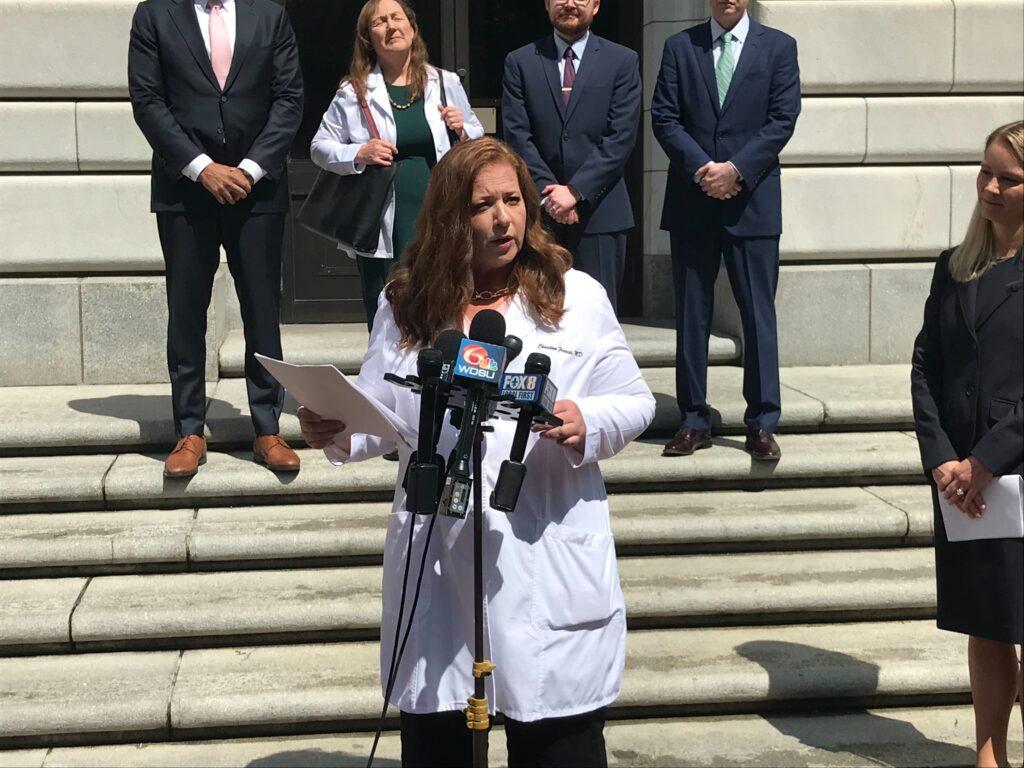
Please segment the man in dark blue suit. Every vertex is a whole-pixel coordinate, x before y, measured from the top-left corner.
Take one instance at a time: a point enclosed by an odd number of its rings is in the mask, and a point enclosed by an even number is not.
[[[653,132],[670,159],[661,227],[670,233],[676,300],[677,347],[676,386],[683,425],[665,448],[664,455],[687,455],[710,446],[711,412],[706,398],[708,349],[715,282],[723,256],[742,320],[744,339],[744,380],[746,448],[755,460],[775,461],[782,455],[773,435],[781,413],[775,297],[779,270],[779,240],[782,230],[779,154],[792,135],[800,109],[800,90],[796,43],[790,36],[752,21],[746,14],[748,0],[711,0],[712,19],[667,39],[652,103]]]
[[[601,5],[600,0],[545,0],[545,5],[555,33],[510,53],[505,62],[502,105],[504,139],[523,157],[544,200],[544,208],[554,222],[553,230],[560,243],[572,251],[575,266],[603,284],[614,308],[625,266],[626,233],[635,223],[623,175],[624,168],[637,141],[641,108],[641,86],[637,53],[591,33],[590,26]]]
[[[255,359],[256,352],[278,358],[282,355],[279,323],[281,250],[289,201],[286,159],[302,118],[303,86],[295,37],[283,6],[271,0],[147,0],[138,4],[132,24],[128,58],[128,84],[135,120],[152,148],[151,203],[165,260],[168,303],[168,361],[174,422],[179,440],[164,464],[165,477],[192,477],[206,458],[205,342],[207,311],[222,246],[236,287],[245,335],[245,373],[251,417],[256,437],[253,446],[254,459],[276,471],[297,472],[300,459],[278,434],[285,391]]]

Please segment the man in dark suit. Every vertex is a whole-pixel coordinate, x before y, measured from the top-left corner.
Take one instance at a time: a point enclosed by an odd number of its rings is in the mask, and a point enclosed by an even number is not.
[[[502,116],[504,139],[524,158],[542,198],[558,241],[572,252],[575,266],[602,283],[612,303],[616,307],[626,257],[626,232],[635,225],[623,173],[638,136],[641,107],[641,86],[637,53],[589,32],[601,0],[544,0],[555,33],[510,53],[506,59],[503,83]]]
[[[282,6],[268,0],[147,0],[138,5],[132,24],[128,66],[129,88],[135,119],[153,149],[151,199],[165,261],[168,302],[168,358],[175,429],[180,439],[164,464],[167,477],[189,477],[205,460],[205,340],[207,311],[223,245],[239,299],[246,343],[245,372],[251,416],[255,430],[254,459],[277,471],[297,471],[299,459],[277,433],[284,391],[254,358],[254,353],[281,357],[279,320],[281,253],[285,215],[290,207],[285,159],[301,121],[303,90],[294,33]]]
[[[775,461],[782,455],[773,435],[781,413],[775,299],[779,268],[779,239],[782,229],[779,154],[793,133],[801,103],[796,43],[790,36],[752,21],[746,14],[747,0],[711,0],[712,19],[667,39],[652,103],[653,132],[670,159],[661,228],[670,232],[676,300],[677,347],[676,386],[683,425],[665,448],[664,455],[686,455],[710,446],[711,413],[706,396],[708,348],[715,282],[723,256],[742,319],[744,339],[744,380],[746,448],[754,459]]]

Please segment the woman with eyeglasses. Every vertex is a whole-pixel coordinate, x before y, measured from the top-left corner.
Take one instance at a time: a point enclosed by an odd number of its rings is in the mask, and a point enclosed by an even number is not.
[[[398,165],[392,196],[383,213],[377,251],[355,254],[367,321],[371,331],[379,297],[391,268],[414,235],[415,221],[425,194],[431,169],[451,147],[452,136],[462,140],[481,137],[485,131],[472,110],[458,76],[429,65],[427,48],[420,35],[414,10],[405,0],[369,0],[359,13],[351,65],[312,142],[311,158],[320,168],[343,175],[360,173],[369,165]],[[374,139],[361,105],[365,103],[381,138]]]

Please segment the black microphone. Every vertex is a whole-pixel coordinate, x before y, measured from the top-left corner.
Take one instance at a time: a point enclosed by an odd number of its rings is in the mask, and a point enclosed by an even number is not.
[[[522,395],[531,401],[519,403],[519,413],[509,458],[502,463],[497,481],[491,495],[490,502],[492,508],[508,513],[514,511],[526,473],[526,468],[523,461],[532,423],[536,417],[543,415],[550,416],[549,421],[561,421],[550,415],[558,391],[548,378],[551,362],[548,355],[541,353],[531,353],[526,360],[523,374],[508,374],[503,379],[502,394]]]
[[[507,335],[505,338],[503,343],[508,351],[508,356],[506,362],[506,366],[512,362],[518,357],[521,352],[523,347],[523,343],[521,339],[514,335]]]
[[[473,318],[469,338],[462,341],[453,371],[455,381],[466,387],[465,405],[458,439],[450,457],[439,507],[446,514],[461,518],[466,516],[472,482],[470,462],[474,442],[481,423],[486,417],[487,407],[491,394],[497,392],[507,352],[503,344],[505,333],[505,320],[501,314],[493,310],[482,310]]]
[[[417,374],[421,387],[417,449],[410,462],[406,475],[407,509],[415,514],[435,514],[438,497],[444,472],[444,461],[436,452],[436,444],[433,440],[436,404],[443,365],[442,353],[438,349],[428,348],[420,351],[417,360]]]
[[[435,340],[435,347],[442,353],[442,365],[441,380],[437,395],[435,413],[434,431],[432,439],[435,450],[440,438],[444,423],[444,419],[452,392],[452,383],[454,376],[454,369],[456,360],[462,340],[466,338],[465,334],[455,329],[448,329],[441,332]]]

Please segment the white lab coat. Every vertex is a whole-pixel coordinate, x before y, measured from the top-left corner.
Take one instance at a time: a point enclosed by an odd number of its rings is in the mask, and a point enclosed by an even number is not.
[[[551,377],[558,387],[558,398],[575,400],[586,421],[585,454],[532,434],[525,461],[528,470],[515,513],[505,515],[487,504],[502,462],[509,455],[515,423],[493,420],[495,431],[485,436],[483,466],[486,657],[496,664],[495,674],[486,681],[490,708],[522,722],[594,711],[618,698],[625,659],[626,620],[604,483],[597,461],[613,456],[645,430],[654,417],[655,401],[639,370],[603,288],[586,274],[571,269],[566,275],[566,315],[554,331],[539,325],[517,297],[506,312],[507,332],[523,339],[523,350],[507,370],[520,373],[528,354],[541,351],[551,357]],[[390,702],[406,712],[420,714],[463,709],[473,690],[473,511],[464,521],[440,515],[431,540],[418,608]],[[383,373],[414,374],[418,351],[398,349],[399,334],[389,305],[382,295],[358,383],[412,425],[417,424],[419,400],[411,391],[384,382]],[[384,562],[381,644],[382,689],[386,682],[400,601],[410,518],[399,482],[387,526]],[[350,454],[333,445],[324,452],[336,465],[378,456],[394,446],[379,438],[353,434]],[[415,517],[412,578],[418,571],[430,517]],[[438,452],[447,458],[458,434],[446,421]],[[401,448],[400,479],[412,452]]]
[[[342,175],[362,173],[366,165],[354,162],[359,149],[372,138],[353,88],[347,82],[337,93],[324,115],[320,126],[311,143],[311,159],[320,168]],[[438,72],[443,72],[448,104],[462,111],[465,130],[469,139],[483,137],[484,129],[472,109],[458,75],[430,67],[424,95],[424,112],[434,140],[436,157],[438,161],[451,147],[446,126],[437,107],[441,105]],[[396,124],[383,75],[377,65],[367,78],[367,102],[383,141],[397,142]],[[359,252],[358,255],[371,258],[393,258],[394,194],[391,190],[381,221],[381,232],[376,253]],[[348,251],[350,256],[356,256],[356,252]]]

